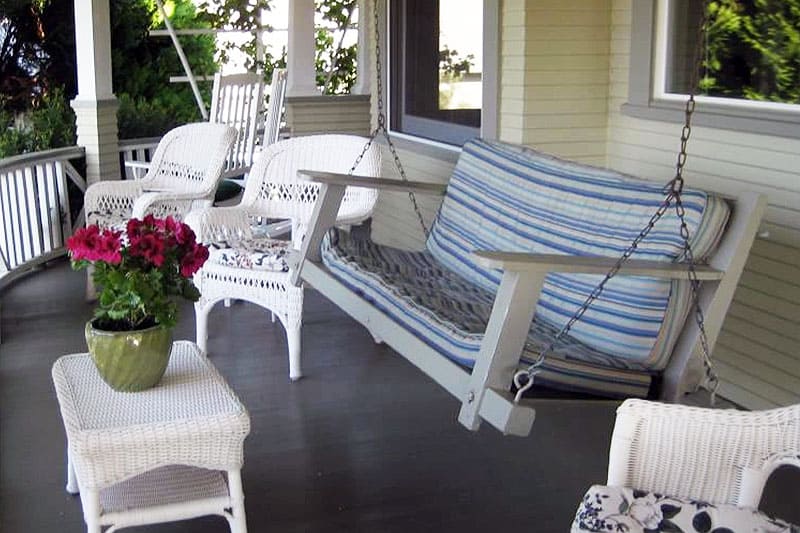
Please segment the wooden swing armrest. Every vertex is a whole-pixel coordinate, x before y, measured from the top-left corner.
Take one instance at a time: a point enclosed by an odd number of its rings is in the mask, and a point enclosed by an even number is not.
[[[436,195],[445,195],[446,184],[441,184],[412,181],[404,181],[392,179],[318,171],[304,170],[297,170],[298,177],[305,181],[311,181],[331,186],[353,186],[371,188],[376,188],[382,190],[405,192],[413,192]]]
[[[520,272],[553,272],[591,274],[606,274],[614,265],[618,259],[598,256],[579,256],[488,251],[474,251],[474,255],[479,266],[489,268]],[[687,263],[669,263],[656,261],[631,259],[625,262],[619,270],[619,274],[657,277],[673,279],[688,279]],[[703,265],[695,265],[698,280],[721,280],[725,272]]]

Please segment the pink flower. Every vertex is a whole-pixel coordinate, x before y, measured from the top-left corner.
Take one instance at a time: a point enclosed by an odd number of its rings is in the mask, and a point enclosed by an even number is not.
[[[126,228],[126,232],[130,241],[142,235],[142,221],[135,218],[131,218],[127,223]]]
[[[91,256],[99,238],[100,229],[95,224],[78,230],[67,241],[67,248],[69,249],[71,257],[74,261],[88,260],[92,260]]]
[[[146,233],[131,239],[129,250],[132,257],[142,257],[149,262],[158,267],[162,266],[165,258],[164,254],[166,246],[164,241],[160,237],[153,233]]]
[[[110,229],[103,230],[103,232],[96,251],[97,257],[96,259],[115,265],[119,264],[122,260],[121,249],[122,244],[120,231],[114,231]]]
[[[110,264],[118,264],[122,261],[120,232],[106,229],[101,232],[98,226],[93,225],[77,230],[73,236],[68,239],[67,244],[71,256],[74,261],[79,261],[83,260],[92,261],[104,261]]]
[[[201,244],[195,244],[191,250],[181,259],[180,267],[181,275],[187,278],[191,277],[194,273],[198,271],[209,257],[209,252],[207,247]]]
[[[183,245],[190,244],[195,242],[195,234],[191,228],[187,225],[182,223],[178,223],[174,230],[175,239],[179,245]]]

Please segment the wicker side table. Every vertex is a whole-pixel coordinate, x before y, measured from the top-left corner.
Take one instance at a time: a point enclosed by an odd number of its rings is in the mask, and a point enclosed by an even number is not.
[[[182,341],[174,343],[168,368],[160,383],[147,391],[132,393],[116,392],[103,382],[88,354],[64,355],[54,363],[52,374],[68,441],[68,493],[80,493],[88,533],[99,533],[104,526],[111,526],[106,533],[125,527],[178,520],[213,514],[225,516],[233,533],[246,533],[246,525],[240,472],[243,462],[243,443],[250,430],[249,414],[212,364],[193,343]]]

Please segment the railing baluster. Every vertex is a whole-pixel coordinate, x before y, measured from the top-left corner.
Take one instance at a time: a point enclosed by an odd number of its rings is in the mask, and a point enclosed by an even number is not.
[[[15,208],[17,225],[15,233],[12,225],[12,231],[14,234],[14,257],[15,266],[25,261],[23,244],[24,240],[25,222],[27,218],[23,219],[24,211],[24,205],[22,205],[25,196],[21,192],[21,182],[24,181],[23,170],[18,168],[13,174],[12,185],[13,185],[12,202],[12,207]]]
[[[59,162],[49,162],[44,168],[45,171],[42,182],[42,195],[46,207],[44,228],[47,228],[48,244],[48,251],[51,251],[61,246],[63,242],[63,235],[61,235],[61,224],[55,222],[60,216],[57,206],[58,204],[55,192],[54,181],[56,178],[56,167],[61,165]]]
[[[57,196],[59,212],[61,216],[60,220],[63,234],[68,236],[71,235],[72,231],[70,219],[70,214],[69,195],[66,177],[63,171],[58,174],[58,179],[54,182],[58,192]]]
[[[9,193],[9,179],[10,177],[8,172],[2,172],[0,175],[0,218],[2,218],[0,228],[2,231],[3,243],[2,241],[3,260],[6,270],[11,270],[12,267],[10,263],[11,239],[12,225],[11,205]]]
[[[68,161],[83,156],[83,148],[73,147],[21,155],[0,160],[0,288],[20,274],[39,263],[53,258],[63,251],[65,239],[72,234],[72,226],[69,215],[69,201],[67,178],[73,181],[81,190],[85,190],[85,181]]]
[[[25,227],[26,231],[23,242],[25,251],[24,262],[40,254],[36,245],[38,240],[36,234],[36,218],[38,218],[38,212],[36,212],[35,197],[33,193],[34,187],[35,174],[34,167],[28,167],[23,170],[22,191],[22,197],[24,201],[24,215],[26,219]]]
[[[31,226],[34,237],[32,244],[35,251],[32,257],[43,254],[50,251],[50,238],[49,240],[50,229],[48,226],[47,197],[42,194],[42,186],[47,180],[47,173],[45,165],[37,165],[32,168],[33,178],[30,188],[30,193],[33,203],[33,208],[36,215],[32,221]]]

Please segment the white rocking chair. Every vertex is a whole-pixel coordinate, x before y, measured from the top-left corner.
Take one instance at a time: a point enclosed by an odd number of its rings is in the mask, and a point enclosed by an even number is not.
[[[589,489],[579,508],[572,526],[572,533],[592,531],[625,531],[635,533],[647,530],[670,531],[790,531],[789,525],[761,514],[757,510],[766,483],[771,473],[780,466],[789,465],[800,468],[800,405],[758,412],[746,412],[661,404],[642,400],[626,400],[618,410],[610,450],[607,486],[596,485]]]
[[[299,246],[311,218],[320,186],[296,179],[298,169],[305,168],[346,173],[364,147],[365,138],[345,135],[317,135],[290,139],[267,146],[257,157],[247,181],[241,203],[232,207],[217,207],[193,212],[186,219],[201,241],[211,244],[211,257],[194,278],[202,297],[195,305],[197,342],[201,349],[207,352],[208,314],[218,301],[232,299],[245,300],[270,310],[280,321],[286,330],[289,355],[289,378],[295,380],[302,376],[300,356],[303,289],[292,284],[287,259],[292,246]],[[356,224],[370,217],[377,198],[377,190],[354,187],[348,188],[337,218],[337,225]],[[260,231],[262,221],[275,218],[290,219],[292,228],[291,241],[274,239]],[[372,145],[354,171],[361,175],[376,176],[380,169],[380,155],[377,145]]]
[[[287,79],[287,71],[284,69],[274,69],[272,77],[268,104],[264,127],[264,132],[262,140],[262,148],[270,145],[278,141],[280,134],[281,121],[283,114],[284,103]]]
[[[224,76],[217,72],[214,77],[209,122],[226,124],[236,129],[238,135],[226,161],[222,178],[231,178],[245,175],[251,169],[256,148],[257,133],[262,124],[264,101],[264,83],[261,75],[256,73],[245,73]]]

